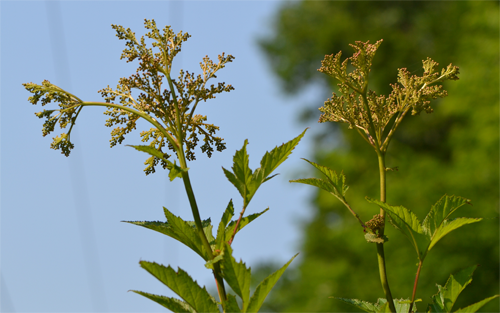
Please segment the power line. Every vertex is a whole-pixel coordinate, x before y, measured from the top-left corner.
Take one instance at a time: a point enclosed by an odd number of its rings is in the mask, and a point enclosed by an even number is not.
[[[85,176],[84,163],[81,155],[78,151],[74,151],[68,161],[71,185],[73,192],[77,221],[86,272],[92,307],[94,312],[103,312],[108,311],[100,266],[100,260],[96,242],[93,221],[90,206]],[[45,1],[52,53],[56,78],[60,82],[64,82],[65,89],[71,90],[69,64],[64,33],[64,27],[62,17],[61,9],[59,1]],[[72,137],[78,142],[78,129],[72,129]]]

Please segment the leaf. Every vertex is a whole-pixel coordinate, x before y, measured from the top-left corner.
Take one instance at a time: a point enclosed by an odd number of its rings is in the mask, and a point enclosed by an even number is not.
[[[336,197],[342,202],[345,202],[345,198],[344,198],[349,187],[345,183],[345,175],[342,173],[339,175],[333,170],[329,168],[310,161],[306,159],[303,159],[312,165],[316,168],[327,177],[327,181],[319,179],[314,178],[293,180],[289,182],[295,182],[313,185],[330,193]]]
[[[389,215],[394,226],[404,234],[410,240],[416,251],[418,256],[421,261],[425,258],[430,240],[423,230],[417,217],[414,213],[402,206],[392,206],[380,201],[366,197],[368,202],[377,204],[385,210]]]
[[[186,272],[179,268],[177,272],[169,266],[167,267],[154,262],[140,261],[140,265],[151,274],[167,286],[178,295],[197,312],[214,312],[218,313],[220,312],[217,304],[213,298],[204,287],[200,287]]]
[[[174,298],[157,295],[135,290],[130,290],[145,297],[153,301],[174,312],[185,313],[183,312],[190,313],[195,313],[196,311],[187,303],[181,300]]]
[[[193,222],[187,222],[176,216],[169,211],[164,206],[164,212],[167,219],[167,223],[156,221],[157,222],[137,221],[133,222],[129,221],[124,221],[128,223],[133,224],[157,231],[175,239],[186,245],[199,255],[207,262],[209,259],[195,226]],[[203,221],[203,224],[206,235],[207,233],[206,228],[210,227],[210,233],[211,229],[210,220],[208,219]]]
[[[270,152],[266,152],[262,159],[260,163],[261,167],[257,169],[253,175],[254,180],[262,182],[262,183],[270,179],[276,175],[268,177],[277,167],[285,161],[292,152],[297,145],[305,134],[308,128],[306,128],[300,135],[290,141],[286,143],[276,147]]]
[[[307,130],[306,128],[299,136],[288,142],[278,147],[276,147],[270,152],[266,152],[261,161],[261,167],[257,169],[252,174],[252,170],[249,167],[249,157],[246,148],[249,140],[245,140],[244,144],[241,150],[236,151],[233,160],[232,172],[224,168],[223,169],[224,172],[229,181],[236,187],[243,199],[243,207],[246,208],[261,184],[269,180],[275,176],[269,176],[279,165],[285,161],[304,135]]]
[[[457,218],[453,220],[445,220],[435,232],[432,236],[428,249],[429,250],[443,237],[450,232],[462,226],[478,222],[482,220],[482,218]]]
[[[223,257],[221,262],[222,274],[223,278],[238,296],[242,299],[243,303],[243,312],[246,312],[246,309],[249,304],[250,291],[251,273],[251,269],[246,267],[245,263],[241,261],[237,263],[232,254],[232,249],[226,242],[224,245]]]
[[[377,304],[374,304],[369,302],[356,299],[349,299],[337,297],[330,297],[351,305],[357,307],[357,308],[367,312],[373,313],[377,312],[377,311],[379,307]]]
[[[437,203],[432,206],[430,211],[424,220],[423,225],[424,228],[429,235],[432,235],[441,224],[443,222],[457,209],[465,204],[470,204],[470,200],[461,197],[444,195]]]
[[[241,309],[239,307],[235,296],[231,294],[228,294],[227,297],[227,301],[224,302],[224,312],[227,313],[237,313],[241,312]]]
[[[167,165],[167,169],[169,170],[169,175],[170,181],[173,181],[176,177],[182,178],[182,172],[184,171],[188,172],[189,168],[187,168],[183,170],[182,168],[175,164],[175,159],[173,163],[164,157],[163,153],[155,148],[150,146],[144,145],[126,145],[135,148],[136,150],[144,152],[164,161]]]
[[[490,297],[476,303],[468,306],[458,310],[454,312],[456,313],[473,313],[475,312],[487,303],[495,298],[499,297],[499,295],[495,295],[495,296]]]
[[[249,312],[258,312],[268,294],[274,286],[289,265],[298,254],[297,254],[289,260],[283,267],[269,276],[260,283],[257,287],[249,302],[247,309],[242,311]]]
[[[225,241],[225,235],[226,227],[234,215],[234,209],[232,200],[230,200],[229,204],[224,212],[220,222],[217,230],[216,241],[216,248],[220,250],[222,250],[224,241]]]
[[[422,226],[425,233],[430,237],[431,241],[428,250],[429,250],[443,237],[450,232],[464,225],[474,223],[479,221],[482,219],[466,218],[461,218],[450,221],[447,218],[460,207],[466,204],[470,204],[470,200],[462,197],[444,195],[431,209],[424,220]]]
[[[249,204],[248,203],[253,195],[252,191],[248,190],[249,188],[248,184],[250,183],[252,176],[252,171],[249,167],[249,158],[248,154],[246,150],[246,145],[248,144],[248,140],[245,140],[242,149],[237,150],[233,158],[233,167],[232,165],[233,172],[228,171],[223,166],[223,171],[230,182],[236,187],[243,199],[245,204]]]
[[[378,236],[378,235],[371,233],[366,233],[364,237],[365,237],[366,241],[370,243],[375,243],[380,244],[388,241],[388,239],[384,234],[383,238],[379,237]]]
[[[263,211],[259,213],[252,214],[242,218],[238,226],[237,233],[244,227],[251,222],[264,213],[270,209],[268,208]],[[227,242],[230,240],[236,226],[236,221],[231,221],[225,231],[225,242]]]
[[[439,290],[438,293],[433,296],[432,295],[433,303],[429,305],[429,311],[436,312],[450,312],[458,297],[465,287],[471,283],[473,273],[477,267],[477,265],[475,265],[464,269],[454,275],[452,274],[447,281],[444,287],[437,285]]]

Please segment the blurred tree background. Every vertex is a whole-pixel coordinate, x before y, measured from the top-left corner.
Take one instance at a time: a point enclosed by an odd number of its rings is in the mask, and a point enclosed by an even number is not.
[[[303,1],[284,2],[275,19],[271,35],[259,42],[285,92],[291,95],[299,93],[312,84],[322,84],[324,92],[317,95],[317,102],[306,106],[301,120],[307,124],[315,123],[321,113],[317,110],[336,88],[336,81],[317,71],[324,56],[342,51],[344,57],[352,55],[353,49],[347,44],[361,41],[385,39],[374,58],[369,88],[380,94],[390,94],[390,83],[396,83],[397,68],[405,68],[419,75],[423,73],[421,61],[430,57],[444,67],[451,63],[460,67],[460,81],[446,82],[444,87],[449,93],[448,97],[433,102],[434,113],[406,117],[391,143],[387,157],[387,167],[399,167],[399,172],[388,172],[387,203],[412,209],[422,221],[432,205],[445,194],[462,196],[472,200],[473,205],[460,208],[453,217],[484,217],[483,221],[462,228],[444,238],[429,254],[424,263],[416,297],[423,300],[416,304],[420,311],[426,310],[433,294],[437,293],[436,283],[444,285],[450,274],[474,264],[480,264],[473,277],[473,282],[459,297],[455,310],[499,293],[499,1]],[[367,243],[357,222],[334,197],[315,188],[313,217],[303,223],[303,241],[297,244],[297,250],[301,252],[301,260],[288,270],[268,299],[264,311],[287,312],[310,312],[355,311],[354,307],[348,306],[328,296],[355,298],[373,302],[383,295],[378,274],[375,245]],[[311,160],[345,173],[350,188],[346,197],[365,222],[379,210],[364,200],[365,196],[379,198],[377,158],[371,147],[353,130],[348,130],[346,124],[324,123],[323,132],[314,138],[315,151]],[[417,260],[415,252],[406,238],[389,225],[385,231],[390,240],[385,246],[390,285],[394,298],[410,298],[413,286]],[[279,265],[265,264],[253,269],[255,274],[266,275]],[[485,312],[500,312],[499,301],[495,299],[479,311]],[[321,177],[312,168],[310,175],[296,178]]]

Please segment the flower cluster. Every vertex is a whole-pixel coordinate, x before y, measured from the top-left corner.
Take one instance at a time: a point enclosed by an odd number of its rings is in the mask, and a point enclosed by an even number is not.
[[[355,51],[354,55],[341,61],[342,53],[326,56],[319,71],[333,77],[339,81],[338,87],[340,95],[333,93],[332,97],[325,102],[323,107],[319,109],[322,113],[318,122],[341,122],[348,123],[351,129],[356,128],[364,133],[367,139],[373,146],[377,146],[373,138],[375,137],[381,147],[385,144],[382,136],[385,128],[396,114],[398,115],[388,136],[389,140],[393,132],[407,112],[411,109],[412,116],[424,111],[431,114],[430,100],[447,96],[447,92],[443,90],[441,85],[433,85],[448,80],[458,80],[459,68],[451,64],[440,72],[436,72],[437,63],[429,58],[423,62],[424,72],[422,76],[413,75],[405,68],[399,69],[398,84],[391,84],[393,90],[389,96],[378,95],[373,91],[368,89],[368,78],[373,58],[382,41],[381,39],[374,44],[357,41],[355,45],[351,45]],[[355,67],[353,71],[347,72],[349,64]]]
[[[202,151],[210,157],[215,149],[220,152],[226,148],[222,138],[215,136],[220,127],[207,123],[207,116],[194,114],[199,102],[215,98],[217,94],[234,90],[233,86],[223,83],[207,86],[208,79],[216,78],[216,72],[225,67],[226,63],[232,62],[233,56],[218,55],[218,62],[214,62],[206,56],[200,64],[202,74],[197,75],[181,69],[177,79],[170,78],[173,59],[181,50],[182,43],[191,36],[182,32],[175,34],[169,25],[160,32],[154,20],[145,20],[145,28],[150,31],[145,36],[153,41],[152,48],[148,48],[144,35],[139,41],[131,30],[118,25],[112,25],[119,39],[127,41],[121,57],[128,62],[139,60],[139,66],[136,73],[127,78],[121,78],[115,90],[107,86],[99,92],[106,102],[85,102],[45,80],[40,86],[32,83],[24,84],[25,88],[34,95],[29,98],[30,103],[36,104],[41,100],[42,106],[53,101],[59,104],[59,110],[47,110],[37,113],[38,117],[47,119],[42,130],[44,136],[52,132],[57,121],[62,129],[71,124],[70,130],[55,138],[51,148],[60,149],[67,157],[74,146],[70,140],[71,129],[81,109],[85,106],[103,106],[108,109],[103,113],[109,117],[104,125],[112,128],[110,144],[112,147],[123,142],[126,135],[136,129],[138,119],[142,117],[155,126],[149,130],[141,132],[142,140],[163,154],[163,159],[153,156],[146,160],[146,174],[155,172],[155,167],[159,162],[164,168],[168,167],[165,160],[170,156],[162,150],[165,146],[176,153],[180,153],[188,160],[196,160],[194,150],[199,140],[198,135],[203,137]],[[52,117],[54,111],[60,112]]]

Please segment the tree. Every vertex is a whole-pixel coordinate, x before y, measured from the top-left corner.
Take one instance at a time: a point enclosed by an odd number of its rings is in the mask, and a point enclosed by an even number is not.
[[[389,94],[389,83],[396,82],[397,68],[407,67],[409,71],[422,71],[420,61],[430,57],[445,66],[450,63],[460,66],[460,81],[447,85],[448,97],[434,105],[434,113],[415,118],[408,117],[400,127],[387,156],[387,167],[399,167],[399,171],[388,174],[388,203],[408,207],[422,218],[432,205],[446,192],[472,199],[473,207],[462,212],[463,216],[486,217],[481,223],[469,226],[468,232],[454,234],[443,240],[426,261],[419,283],[419,310],[425,310],[431,296],[437,292],[436,283],[443,285],[450,273],[474,264],[480,264],[471,287],[465,290],[456,306],[460,307],[498,293],[499,277],[499,95],[499,2],[415,2],[304,1],[299,2],[285,2],[277,14],[272,35],[259,41],[274,72],[280,78],[284,92],[294,95],[310,84],[324,83],[326,93],[318,95],[318,102],[305,110],[304,122],[311,123],[320,115],[317,110],[330,95],[335,85],[327,76],[317,72],[324,55],[343,51],[345,56],[353,50],[347,45],[352,42],[385,39],[375,56],[371,79],[375,83],[369,87],[380,93]],[[313,217],[303,225],[304,239],[300,248],[302,258],[300,265],[286,273],[279,288],[272,293],[267,310],[280,312],[289,311],[354,311],[350,307],[328,297],[333,296],[374,301],[383,295],[377,275],[375,249],[366,242],[354,225],[358,222],[329,194],[315,191]],[[377,197],[378,182],[372,179],[376,161],[370,148],[357,134],[346,127],[330,123],[322,125],[324,132],[316,137],[313,160],[339,171],[344,169],[350,186],[348,196],[352,205],[363,210],[358,213],[368,220],[377,212],[364,200],[364,196]],[[395,298],[409,297],[416,269],[416,260],[409,243],[389,226],[386,233],[389,238],[386,248],[389,279]],[[498,300],[483,307],[482,311],[499,312]],[[267,264],[259,269],[266,273]],[[332,146],[332,135],[338,144]]]

